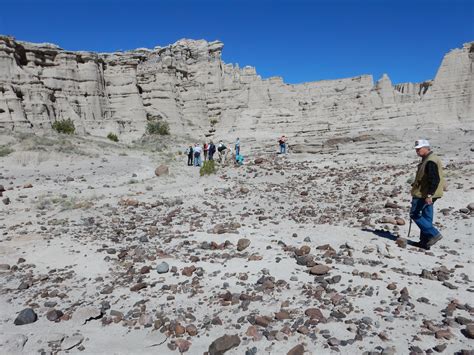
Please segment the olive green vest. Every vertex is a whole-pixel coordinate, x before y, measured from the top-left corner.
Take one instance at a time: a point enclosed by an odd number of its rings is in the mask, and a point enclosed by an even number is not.
[[[425,170],[427,162],[431,161],[435,163],[437,167],[440,181],[436,190],[433,195],[433,198],[439,198],[443,196],[443,189],[445,185],[445,181],[444,176],[442,165],[440,158],[433,153],[430,154],[421,160],[423,161],[418,165],[418,168],[415,180],[412,186],[411,195],[417,198],[427,198],[429,183],[428,185],[427,175],[425,175]]]

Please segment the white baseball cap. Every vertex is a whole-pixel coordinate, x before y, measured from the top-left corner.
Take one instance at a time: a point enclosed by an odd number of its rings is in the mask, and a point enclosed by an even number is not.
[[[415,149],[418,149],[424,147],[430,147],[430,144],[428,140],[424,139],[419,139],[421,140],[416,140],[415,143]]]

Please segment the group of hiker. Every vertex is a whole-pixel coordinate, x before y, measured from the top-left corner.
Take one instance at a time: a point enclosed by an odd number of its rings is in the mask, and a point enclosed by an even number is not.
[[[186,149],[186,153],[188,158],[187,162],[188,166],[194,166],[201,167],[204,161],[214,161],[216,152],[218,153],[218,159],[221,163],[225,162],[226,158],[229,154],[229,150],[225,144],[221,141],[216,145],[211,141],[208,143],[204,142],[202,146],[198,143],[191,145]],[[235,145],[236,157],[236,161],[239,162],[238,155],[240,155],[240,140],[237,138]]]
[[[230,154],[230,149],[220,140],[217,146],[211,140],[209,143],[205,142],[202,145],[198,143],[191,145],[186,149],[187,161],[188,166],[195,166],[199,167],[202,166],[203,162],[208,160],[212,162],[217,151],[218,155],[218,160],[221,164],[225,162]],[[244,161],[244,157],[241,153],[241,147],[240,140],[238,137],[234,144],[234,152],[235,164],[242,165]],[[278,139],[279,151],[280,154],[287,154],[287,137],[283,135]]]

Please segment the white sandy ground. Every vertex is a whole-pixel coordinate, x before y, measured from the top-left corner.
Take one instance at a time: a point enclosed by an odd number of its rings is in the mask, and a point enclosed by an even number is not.
[[[79,302],[99,308],[102,300],[109,300],[112,309],[127,313],[139,300],[146,300],[147,312],[163,311],[171,319],[180,319],[184,325],[192,323],[198,327],[198,335],[187,338],[191,343],[189,354],[203,354],[213,341],[224,334],[239,334],[241,341],[239,347],[229,350],[227,354],[241,354],[255,346],[260,354],[285,354],[297,344],[304,344],[307,354],[338,353],[330,349],[320,331],[328,330],[338,340],[353,339],[355,334],[342,322],[319,323],[313,331],[315,339],[295,332],[281,340],[253,340],[245,335],[250,322],[237,323],[238,318],[251,314],[272,316],[288,301],[287,309],[296,316],[286,322],[290,325],[310,307],[320,308],[327,318],[330,310],[303,294],[303,285],[318,286],[305,267],[298,265],[290,252],[284,251],[279,241],[294,247],[310,246],[313,254],[323,254],[315,247],[329,243],[335,250],[349,242],[356,265],[332,264],[329,276],[341,275],[341,281],[332,287],[340,291],[351,285],[355,294],[349,298],[354,309],[344,320],[371,317],[375,324],[362,341],[338,348],[342,354],[351,354],[394,347],[397,354],[408,353],[410,345],[428,349],[438,344],[447,343],[445,353],[474,348],[474,342],[463,335],[459,324],[451,327],[452,339],[444,340],[420,333],[424,318],[439,324],[443,321],[442,311],[453,299],[474,306],[472,215],[458,212],[474,200],[473,166],[468,153],[463,155],[462,147],[445,145],[444,161],[460,165],[446,172],[450,188],[445,197],[436,203],[435,218],[445,238],[428,253],[411,246],[402,250],[391,240],[379,236],[343,218],[328,224],[297,222],[287,217],[291,207],[300,205],[341,206],[353,203],[350,185],[340,184],[342,195],[339,202],[313,196],[302,197],[299,190],[282,195],[279,189],[301,173],[284,167],[300,163],[307,164],[310,173],[335,168],[373,166],[359,185],[371,184],[373,177],[380,187],[385,179],[398,182],[406,190],[394,198],[404,209],[395,213],[407,221],[409,197],[406,181],[412,172],[403,170],[408,163],[415,169],[417,159],[411,150],[398,150],[393,158],[386,149],[379,153],[359,146],[338,153],[317,155],[291,154],[286,157],[263,156],[270,161],[277,160],[284,172],[252,166],[253,156],[246,160],[255,170],[247,171],[245,167],[223,167],[215,175],[200,178],[198,169],[184,165],[187,158],[174,152],[156,153],[86,139],[73,143],[86,152],[21,151],[22,143],[16,143],[14,153],[0,159],[0,183],[8,190],[3,194],[11,199],[11,205],[0,204],[0,264],[16,265],[19,258],[26,259],[22,273],[32,272],[35,277],[62,268],[74,271],[74,276],[55,287],[69,296],[64,299],[53,298],[62,311]],[[61,334],[68,336],[78,333],[84,337],[82,352],[76,346],[67,353],[105,354],[174,354],[167,346],[175,337],[167,337],[158,330],[120,323],[103,326],[100,320],[92,320],[83,325],[70,319],[56,323],[46,320],[45,299],[39,295],[48,283],[17,291],[21,278],[4,271],[0,276],[0,353],[14,353],[15,349],[7,341],[22,333],[28,338],[20,353],[37,353],[40,349],[51,351],[48,342]],[[198,208],[200,213],[191,213],[188,219],[174,221],[168,232],[174,232],[166,243],[159,234],[143,247],[160,249],[168,255],[147,262],[152,268],[146,283],[157,282],[157,286],[137,292],[130,292],[131,283],[125,287],[117,284],[112,295],[99,294],[99,286],[113,279],[120,266],[99,249],[111,243],[105,238],[89,238],[81,232],[90,216],[113,228],[113,218],[126,218],[142,213],[143,219],[137,222],[140,228],[125,231],[128,236],[145,236],[148,226],[175,208],[164,203],[178,198],[184,211]],[[220,306],[218,295],[228,290],[233,293],[247,292],[265,272],[264,268],[277,280],[285,280],[288,285],[262,294],[264,300],[251,302],[246,312],[237,305]],[[451,290],[439,282],[418,277],[422,269],[431,270],[442,265],[454,270],[449,281],[459,289]],[[388,318],[395,306],[386,312],[375,312],[376,307],[387,307],[398,298],[402,287],[407,287],[415,309],[401,307],[400,317]],[[182,268],[192,264],[205,270],[200,282],[202,293],[192,296],[184,281],[193,279],[180,274]],[[200,243],[215,241],[219,244],[227,240],[234,245],[243,237],[251,239],[251,243],[244,253],[236,253],[235,248],[220,250],[199,250]],[[383,209],[384,202],[393,200],[382,195],[379,212],[372,217],[370,228],[387,228],[403,237],[407,235],[408,223],[395,229],[375,221],[380,217],[393,214]],[[12,324],[18,313],[32,303],[37,303],[38,322],[21,326]],[[206,232],[216,224],[232,220],[242,223],[237,233],[213,234]],[[159,202],[157,209],[119,207],[121,198],[135,199],[145,204]],[[153,268],[163,260],[178,268],[178,273],[158,274]],[[334,191],[334,181],[324,176],[318,184],[318,193]],[[218,316],[224,322],[207,330],[199,327],[204,318]],[[170,176],[156,177],[153,171],[160,162],[170,166]],[[180,285],[173,301],[166,298],[171,292],[161,290],[161,284]],[[242,216],[243,209],[263,211],[261,215],[274,217],[260,221],[255,216]],[[354,269],[378,274],[378,280],[367,279],[353,273]],[[186,322],[182,317],[182,309],[189,309],[197,320]],[[201,213],[223,206],[221,214],[205,216]],[[248,195],[236,197],[241,186],[249,188]],[[465,310],[456,310],[455,316],[474,317]],[[192,262],[188,258],[196,252],[203,260]],[[414,242],[419,229],[413,224],[411,238]],[[438,212],[445,207],[453,211],[447,217]],[[285,322],[271,323],[275,330],[280,330]],[[397,283],[397,291],[387,290],[387,284]],[[374,288],[373,296],[363,296],[368,287]],[[376,335],[383,331],[389,336],[385,341]],[[430,304],[415,301],[421,297],[428,297]],[[248,280],[239,280],[239,273],[248,273]],[[250,255],[262,256],[261,260],[248,261]],[[387,169],[387,161],[401,169]],[[202,220],[202,226],[189,223],[193,220]],[[357,162],[349,153],[356,148]],[[394,270],[402,270],[414,273],[410,276]],[[232,258],[222,258],[223,253],[230,253]],[[47,226],[48,232],[41,231],[41,226]],[[378,262],[373,267],[367,261]]]

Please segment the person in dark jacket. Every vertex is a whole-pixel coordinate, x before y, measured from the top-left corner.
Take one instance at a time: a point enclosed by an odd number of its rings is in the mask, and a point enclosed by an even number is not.
[[[216,147],[212,141],[211,141],[209,145],[209,150],[208,155],[209,153],[209,159],[210,161],[213,160],[213,157],[216,151]]]
[[[442,239],[442,235],[433,225],[433,220],[434,210],[433,205],[437,200],[443,196],[443,191],[445,183],[441,159],[432,152],[428,140],[420,139],[415,142],[415,146],[416,152],[422,159],[418,166],[416,176],[411,190],[412,200],[410,216],[420,229],[420,248],[428,249]]]
[[[194,164],[194,157],[193,155],[194,151],[192,145],[190,145],[186,152],[188,156],[188,163],[187,161],[188,166],[193,166]]]

